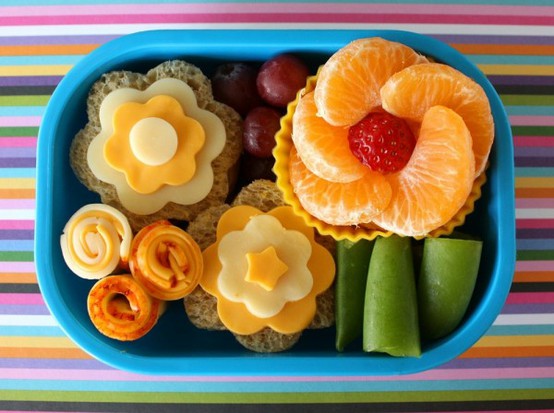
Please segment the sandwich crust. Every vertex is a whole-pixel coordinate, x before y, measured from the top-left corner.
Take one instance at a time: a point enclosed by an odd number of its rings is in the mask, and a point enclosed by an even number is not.
[[[190,221],[196,217],[200,211],[224,203],[236,180],[239,159],[242,149],[242,120],[239,114],[227,105],[214,100],[210,81],[199,68],[185,61],[174,60],[162,63],[144,74],[127,71],[115,71],[104,74],[92,87],[87,100],[88,123],[73,139],[70,150],[70,163],[78,179],[90,190],[98,193],[103,203],[113,206],[126,215],[134,231],[160,219],[172,219],[182,221]],[[211,112],[220,118],[225,128],[226,140],[224,149],[212,162],[214,181],[211,191],[203,200],[191,205],[182,205],[170,202],[157,212],[147,215],[133,213],[122,206],[114,185],[99,180],[90,169],[86,160],[88,147],[92,141],[101,131],[99,112],[102,102],[110,92],[122,88],[131,88],[143,91],[155,82],[164,78],[173,78],[181,80],[188,84],[195,94],[198,107]]]
[[[215,242],[217,224],[222,214],[232,206],[245,205],[252,206],[264,212],[268,212],[274,208],[286,205],[281,193],[274,183],[268,180],[256,180],[241,190],[230,205],[223,205],[212,207],[201,213],[190,224],[187,231],[196,241],[203,250]],[[226,330],[217,314],[217,298],[211,295],[198,286],[193,292],[184,299],[185,309],[190,320],[196,327],[211,330]],[[302,333],[288,334],[282,334],[267,327],[256,333],[248,335],[233,334],[238,342],[245,347],[253,351],[262,353],[283,351],[291,348],[300,338]],[[313,329],[330,327],[335,323],[334,302],[334,285],[316,298],[317,307],[315,316],[308,328]],[[327,248],[333,255],[335,242],[330,238],[316,233],[317,242]]]

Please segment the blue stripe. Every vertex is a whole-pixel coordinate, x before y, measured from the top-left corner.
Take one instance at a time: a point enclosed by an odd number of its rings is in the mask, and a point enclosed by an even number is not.
[[[507,64],[512,65],[516,64],[525,65],[554,65],[554,56],[534,55],[483,55],[466,55],[472,62],[478,65],[487,64]],[[0,66],[38,65],[73,65],[83,58],[85,55],[42,55],[37,63],[37,56],[0,56]]]
[[[520,250],[554,250],[554,239],[517,239],[516,241],[517,249]]]
[[[515,167],[515,177],[550,177],[554,176],[554,167]]]
[[[554,335],[554,324],[549,325],[517,325],[513,326],[507,325],[493,325],[487,332],[487,336],[515,336],[519,335],[523,336],[544,335]],[[554,319],[554,313],[553,316]]]
[[[493,55],[481,54],[479,55],[466,55],[472,62],[479,65],[482,64],[517,65],[554,65],[554,56],[546,55]]]
[[[36,168],[0,168],[0,178],[36,178]]]
[[[21,116],[42,116],[45,110],[45,106],[0,106],[0,117]]]
[[[34,56],[27,56],[24,55],[20,56],[0,56],[0,66],[17,66],[54,65],[73,65],[84,57],[84,55],[41,55],[40,57]]]
[[[0,240],[0,251],[34,251],[34,244],[33,240]]]
[[[66,336],[60,328],[56,326],[2,326],[2,336],[13,336],[13,337],[17,336],[34,337],[32,336],[47,337],[64,337]]]
[[[148,392],[171,393],[179,392],[196,393],[206,392],[253,393],[281,393],[314,392],[337,393],[359,392],[436,391],[458,391],[516,389],[547,389],[552,387],[552,378],[521,379],[513,380],[500,380],[496,379],[476,380],[390,381],[368,381],[363,379],[359,381],[299,382],[272,382],[268,383],[256,381],[248,382],[212,382],[208,384],[200,382],[158,382],[146,376],[144,381],[86,381],[86,391],[113,392]],[[83,380],[64,381],[61,377],[60,380],[11,380],[3,383],[3,390],[52,391],[83,391]]]
[[[517,115],[522,116],[526,116],[530,115],[537,116],[552,116],[554,112],[554,106],[522,105],[506,105],[505,108],[508,115],[511,116]]]

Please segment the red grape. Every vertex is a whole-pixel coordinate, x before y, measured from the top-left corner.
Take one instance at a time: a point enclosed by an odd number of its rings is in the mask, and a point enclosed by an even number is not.
[[[280,128],[280,122],[281,114],[277,109],[261,106],[253,109],[249,112],[244,121],[243,143],[244,149],[250,154],[262,158],[271,157],[273,149],[275,145],[275,134]]]
[[[258,70],[247,63],[238,63],[228,63],[218,66],[211,80],[214,97],[216,100],[226,104],[233,108],[243,117],[253,108],[260,105],[262,101],[257,90],[256,81]]]
[[[290,54],[281,54],[266,61],[259,70],[256,82],[259,95],[269,104],[278,107],[286,107],[287,104],[294,99],[298,90],[305,86],[306,79],[309,74],[309,70],[302,60]]]

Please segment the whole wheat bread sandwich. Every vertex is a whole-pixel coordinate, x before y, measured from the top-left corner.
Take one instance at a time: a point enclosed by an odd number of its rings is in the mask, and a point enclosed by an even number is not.
[[[254,207],[263,212],[268,212],[275,208],[286,205],[281,193],[274,182],[266,180],[257,180],[241,189],[231,204],[225,204],[212,207],[201,213],[191,222],[187,230],[203,251],[216,241],[216,232],[219,220],[225,212],[238,205],[246,205]],[[222,322],[218,314],[218,298],[199,286],[190,294],[184,298],[184,304],[189,320],[198,328],[210,330],[228,330]],[[276,331],[269,327],[264,328],[252,334],[240,334],[232,333],[240,344],[253,351],[262,353],[283,351],[289,349],[296,344],[302,335],[302,330],[288,335]],[[316,308],[315,315],[307,327],[309,329],[317,329],[329,327],[334,325],[334,288],[331,284],[327,289],[316,297]],[[315,241],[329,251],[330,255],[334,256],[335,242],[332,238],[320,235],[315,232]]]
[[[103,203],[113,206],[126,215],[134,231],[160,219],[171,219],[190,222],[201,211],[213,206],[220,205],[225,201],[235,181],[238,162],[242,149],[242,120],[238,113],[228,106],[214,100],[210,81],[199,68],[185,61],[175,60],[162,63],[143,74],[129,71],[113,71],[105,74],[92,86],[87,101],[88,124],[78,132],[71,144],[70,153],[71,166],[79,180],[90,190],[98,193]],[[144,214],[131,211],[138,206],[142,206],[140,202],[131,203],[130,208],[124,206],[116,186],[97,177],[89,164],[87,157],[92,142],[101,134],[103,126],[100,113],[103,102],[114,92],[123,89],[131,89],[143,93],[157,82],[165,79],[176,79],[182,81],[193,91],[197,107],[212,114],[221,121],[224,131],[224,143],[219,154],[211,160],[211,169],[213,173],[213,184],[206,195],[200,201],[189,204],[182,204],[170,201],[154,212]],[[121,159],[126,159],[130,154],[121,153]],[[207,135],[206,142],[210,139]]]

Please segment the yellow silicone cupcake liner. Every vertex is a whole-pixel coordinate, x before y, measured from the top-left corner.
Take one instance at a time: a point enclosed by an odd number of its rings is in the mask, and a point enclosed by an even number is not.
[[[292,135],[292,118],[301,97],[315,88],[318,74],[308,77],[306,86],[298,92],[295,100],[289,103],[286,115],[281,119],[280,129],[276,135],[276,145],[273,153],[275,160],[274,171],[276,175],[276,184],[283,194],[285,200],[293,209],[296,214],[303,218],[307,225],[314,227],[320,234],[332,236],[336,240],[346,239],[354,242],[364,239],[372,240],[379,236],[387,237],[395,234],[378,227],[372,223],[355,226],[341,226],[329,224],[313,216],[303,208],[291,185],[289,172],[290,152],[293,146]],[[475,179],[471,192],[464,205],[449,222],[433,230],[425,236],[413,238],[419,239],[427,237],[436,237],[450,235],[458,227],[464,224],[466,216],[473,212],[475,203],[481,196],[481,189],[486,181],[486,173],[484,172]]]

